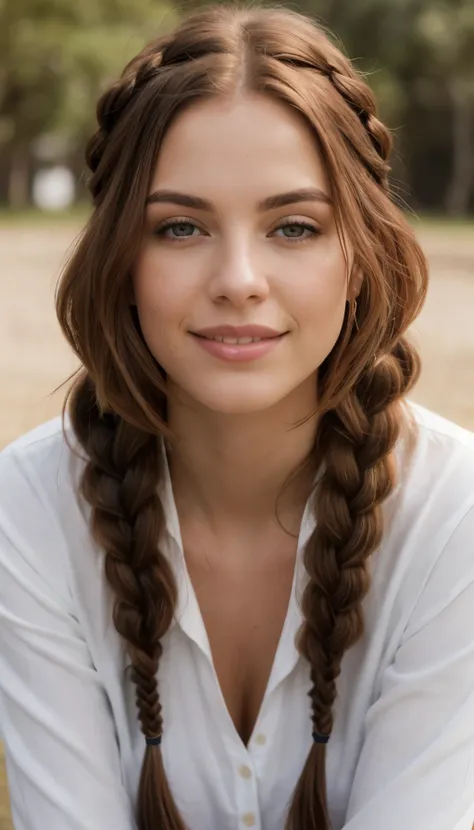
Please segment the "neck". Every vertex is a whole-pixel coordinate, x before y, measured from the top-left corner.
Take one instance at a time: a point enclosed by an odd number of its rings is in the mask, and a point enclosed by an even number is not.
[[[250,528],[260,529],[274,523],[277,503],[280,521],[286,515],[297,528],[313,484],[316,468],[312,455],[316,429],[316,415],[301,424],[294,426],[316,409],[315,380],[310,378],[306,389],[299,389],[271,409],[249,414],[225,414],[182,403],[171,392],[168,403],[168,421],[175,438],[168,454],[174,494],[180,516],[203,521],[217,532],[237,523]],[[303,470],[298,469],[309,457],[311,461]],[[284,488],[296,469],[300,470]]]

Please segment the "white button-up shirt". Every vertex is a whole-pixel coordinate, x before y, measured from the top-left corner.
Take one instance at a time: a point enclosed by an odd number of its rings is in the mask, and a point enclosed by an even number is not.
[[[381,546],[371,558],[372,587],[364,602],[366,630],[363,638],[345,655],[338,684],[334,730],[327,748],[328,799],[334,830],[469,830],[474,820],[474,435],[413,404],[420,427],[419,441],[410,467],[403,468],[401,482],[385,505],[386,530]],[[70,452],[62,437],[60,419],[54,419],[17,440],[0,454],[0,724],[7,751],[7,765],[15,830],[133,830],[137,788],[145,743],[138,724],[133,685],[124,671],[129,660],[112,621],[113,599],[104,576],[103,557],[88,534],[88,507],[74,495],[83,462]],[[307,505],[302,522],[291,599],[262,706],[248,746],[243,744],[230,718],[216,676],[206,631],[185,563],[176,508],[168,470],[160,488],[168,523],[163,545],[177,576],[179,599],[174,623],[164,639],[158,678],[164,718],[162,749],[167,778],[189,830],[283,830],[287,806],[311,745],[309,666],[297,653],[293,640],[302,620],[299,602],[305,576],[300,554],[314,522]]]

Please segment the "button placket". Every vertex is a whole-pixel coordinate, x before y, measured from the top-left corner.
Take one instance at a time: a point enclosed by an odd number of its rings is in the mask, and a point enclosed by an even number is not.
[[[258,798],[256,776],[251,757],[247,749],[247,757],[242,757],[240,765],[237,769],[237,795],[238,807],[240,815],[240,821],[239,825],[243,830],[247,827],[256,830],[261,830],[261,825],[260,810]]]

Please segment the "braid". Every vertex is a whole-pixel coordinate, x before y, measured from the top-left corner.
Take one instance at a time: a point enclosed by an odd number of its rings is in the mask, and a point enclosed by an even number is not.
[[[93,175],[89,180],[88,187],[96,203],[103,188],[102,178],[98,174],[99,168],[109,145],[111,135],[122,115],[130,105],[139,90],[147,86],[152,79],[164,67],[163,54],[167,45],[173,40],[168,36],[162,36],[149,44],[127,64],[119,79],[108,88],[99,98],[96,109],[96,116],[98,128],[86,144],[85,153],[86,162]]]
[[[328,63],[327,75],[336,90],[346,102],[351,109],[357,114],[377,154],[383,162],[387,162],[392,148],[392,140],[390,132],[382,122],[378,119],[375,99],[372,90],[362,79],[337,70],[334,66]],[[388,192],[388,173],[391,168],[387,165],[380,167],[375,177],[384,190]]]
[[[328,79],[334,88],[348,106],[357,116],[362,125],[376,155],[372,157],[370,166],[365,159],[361,159],[363,163],[380,187],[388,193],[389,189],[388,176],[390,169],[388,162],[393,143],[390,131],[377,117],[376,99],[370,87],[356,73],[350,64],[343,63],[342,56],[337,55],[341,68],[337,68],[322,55],[310,61],[304,60],[293,55],[277,54],[275,56],[280,63],[296,66],[318,72]]]
[[[305,621],[299,635],[298,648],[311,665],[311,702],[314,743],[297,786],[288,819],[287,830],[326,830],[330,827],[326,799],[325,762],[325,743],[333,728],[333,706],[336,696],[336,681],[339,675],[343,655],[363,634],[362,601],[370,586],[367,565],[368,558],[379,546],[382,536],[382,504],[392,491],[395,478],[392,452],[399,436],[401,420],[400,401],[415,381],[419,368],[417,355],[402,337],[394,349],[366,371],[340,404],[322,416],[318,431],[316,452],[325,458],[325,470],[315,494],[317,525],[305,549],[305,566],[309,579],[303,595],[302,606]]]
[[[92,535],[105,553],[105,574],[116,598],[113,615],[115,627],[127,644],[131,661],[131,676],[136,686],[136,699],[142,732],[147,738],[162,736],[163,724],[157,676],[162,649],[160,641],[170,626],[176,602],[177,590],[170,564],[157,546],[164,523],[163,509],[157,492],[157,484],[162,473],[161,455],[157,436],[140,431],[116,415],[100,412],[93,384],[85,373],[73,389],[70,409],[73,429],[88,456],[81,483],[81,492],[92,508],[91,521]],[[138,796],[138,830],[186,830],[173,801],[164,771],[159,744],[146,748]]]
[[[212,36],[202,42],[195,42],[193,37],[183,32],[182,39],[176,39],[171,35],[163,35],[151,41],[126,66],[119,79],[108,88],[99,99],[96,109],[98,128],[86,144],[85,155],[86,163],[93,174],[89,181],[89,189],[96,203],[103,188],[103,182],[97,173],[109,145],[111,135],[122,115],[129,107],[139,91],[145,89],[156,76],[162,74],[164,84],[166,80],[166,70],[172,70],[179,66],[218,50]]]

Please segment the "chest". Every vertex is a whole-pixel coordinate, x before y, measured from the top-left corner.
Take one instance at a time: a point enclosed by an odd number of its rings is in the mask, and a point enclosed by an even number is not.
[[[296,555],[296,542],[291,539],[263,556],[259,553],[253,557],[226,556],[221,550],[219,557],[204,557],[191,554],[186,555],[188,570],[207,632],[215,669],[223,697],[236,729],[244,743],[248,742],[256,722],[270,675],[290,600]]]

